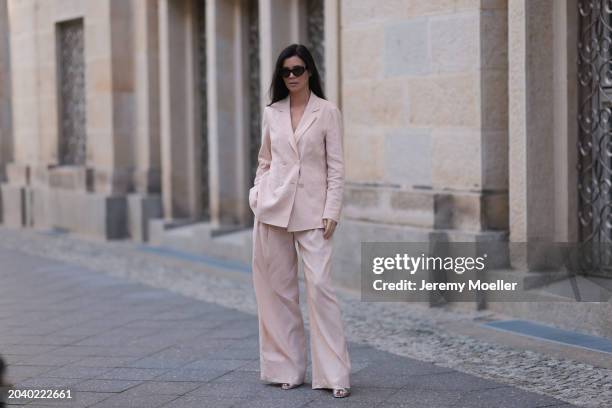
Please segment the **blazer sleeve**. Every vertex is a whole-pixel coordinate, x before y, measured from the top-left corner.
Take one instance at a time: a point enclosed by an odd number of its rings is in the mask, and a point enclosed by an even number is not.
[[[261,144],[258,155],[258,165],[254,182],[254,186],[257,186],[261,180],[261,179],[269,170],[272,158],[271,154],[271,150],[270,131],[268,119],[267,117],[269,108],[265,107],[263,112],[262,123],[262,133]]]
[[[343,132],[342,114],[335,105],[329,110],[328,127],[326,131],[325,141],[327,168],[327,192],[323,218],[328,218],[333,220],[339,222],[341,212],[343,204],[344,180]]]

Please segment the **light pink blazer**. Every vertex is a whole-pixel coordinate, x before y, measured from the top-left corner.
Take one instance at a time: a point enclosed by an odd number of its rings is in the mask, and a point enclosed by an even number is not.
[[[249,204],[256,218],[261,222],[286,228],[290,231],[323,228],[323,218],[329,218],[339,222],[343,201],[344,178],[343,141],[343,128],[341,112],[334,103],[318,97],[312,90],[302,117],[294,135],[291,123],[289,96],[264,108],[262,120],[262,141],[258,157],[258,166],[253,186],[249,192]]]

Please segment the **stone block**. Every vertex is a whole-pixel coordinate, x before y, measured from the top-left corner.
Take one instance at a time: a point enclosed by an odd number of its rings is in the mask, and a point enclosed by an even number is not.
[[[504,193],[490,194],[485,194],[483,198],[484,202],[484,214],[485,226],[487,229],[500,230],[509,230],[509,201],[508,192],[502,192]]]
[[[103,219],[106,221],[105,225],[105,229],[103,237],[107,239],[120,239],[128,237],[127,224],[127,200],[125,196],[111,195],[113,196],[102,197],[90,194],[90,200],[96,200],[101,204],[98,208],[96,215],[98,219]]]
[[[343,98],[344,102],[343,118],[346,125],[346,134],[350,136],[349,127],[358,125],[370,128],[378,126],[402,126],[407,125],[408,100],[404,91],[405,80],[401,78],[389,78],[380,80],[356,81],[348,81],[344,86],[344,93]],[[423,97],[421,93],[418,97]]]
[[[390,210],[388,213],[390,219],[395,219],[397,224],[408,224],[413,226],[434,227],[435,223],[435,216],[434,207],[435,196],[427,192],[399,191],[388,191],[388,197]]]
[[[25,188],[22,186],[13,185],[5,183],[0,184],[0,196],[2,203],[1,205],[3,214],[2,219],[4,225],[15,228],[23,228],[26,224],[26,217]]]
[[[252,229],[246,229],[238,227],[220,227],[208,222],[194,222],[186,219],[170,221],[159,219],[154,219],[150,221],[151,234],[149,244],[194,254],[200,254],[224,260],[239,262],[244,269],[252,262]]]
[[[31,170],[30,165],[25,165],[18,163],[13,162],[6,165],[6,170],[8,182],[9,183],[16,186],[22,186],[30,184]]]
[[[507,8],[503,9],[491,9],[483,10],[480,16],[481,34],[480,38],[481,40],[480,63],[483,69],[502,69],[507,70],[508,66],[508,49],[507,45],[508,37],[508,13]]]
[[[382,45],[384,41],[383,30],[380,26],[358,29],[346,30],[341,37],[343,50],[351,50],[358,49],[360,52],[346,53],[343,56],[343,76],[350,80],[365,79],[375,79],[380,78],[382,71],[383,64]]]
[[[408,75],[422,75],[430,72],[430,59],[428,31],[428,20],[425,18],[415,18],[395,23],[385,25],[384,36],[384,54],[383,63],[385,76],[390,77]]]
[[[432,182],[432,143],[429,130],[395,129],[388,132],[385,137],[384,148],[385,181],[391,183],[409,187],[418,186],[431,186]]]
[[[443,210],[449,212],[449,228],[467,231],[480,231],[484,229],[483,220],[483,211],[480,193],[453,193],[447,203],[451,207]]]
[[[345,130],[344,149],[344,154],[346,159],[345,168],[345,177],[349,180],[358,180],[364,182],[373,182],[382,180],[384,176],[384,133],[375,129],[369,129],[365,127],[358,127],[352,126]]]
[[[342,2],[341,8],[342,12],[340,14],[342,27],[351,27],[361,26],[374,23],[383,23],[388,20],[393,20],[407,16],[408,5],[412,0],[387,0],[383,1],[371,0],[346,0]]]
[[[444,211],[446,207],[440,203],[447,199],[445,194],[440,194],[427,190],[405,190],[394,187],[382,186],[352,185],[345,188],[345,200],[343,216],[348,219],[408,226],[432,228],[446,228],[448,224],[448,214]]]
[[[479,51],[481,39],[479,25],[479,12],[476,10],[471,12],[432,17],[430,18],[429,33],[431,45],[431,72],[460,72],[477,70],[480,64]]]
[[[508,72],[504,69],[487,69],[482,71],[481,75],[482,79],[482,89],[481,93],[482,105],[481,122],[483,130],[503,131],[508,129]]]
[[[149,220],[159,218],[163,216],[161,195],[148,195],[144,196],[140,194],[129,194],[127,199],[128,201],[128,211],[127,211],[129,235],[133,240],[140,242],[147,242],[149,239]]]
[[[468,190],[478,189],[482,188],[482,157],[481,152],[482,146],[481,142],[482,136],[480,131],[434,130],[432,134],[432,161],[435,165],[432,170],[432,183],[434,188],[441,189],[446,188]]]
[[[509,143],[507,130],[502,131],[482,131],[482,165],[483,189],[494,190],[504,190],[508,189],[509,183],[509,167],[508,163],[509,157]]]
[[[48,184],[50,188],[68,189],[70,190],[87,191],[92,189],[92,183],[93,169],[89,169],[83,166],[77,165],[63,165],[59,166],[48,167]]]
[[[508,7],[508,0],[481,0],[481,9],[486,10],[498,9],[505,10],[507,11]]]
[[[32,211],[33,227],[40,229],[48,229],[52,228],[51,220],[49,216],[50,212],[49,208],[50,204],[49,189],[47,185],[39,184],[32,187]]]
[[[440,127],[464,127],[477,128],[480,124],[480,84],[481,80],[479,72],[459,74],[450,74],[410,79],[406,80],[407,90],[407,97],[410,102],[409,119],[409,125],[439,128]]]
[[[459,12],[465,10],[471,10],[478,9],[481,5],[481,0],[447,0],[425,1],[415,0],[409,1],[407,0],[407,13],[410,15],[419,15],[446,14]]]
[[[112,194],[125,194],[132,189],[133,177],[132,179],[133,169],[129,168],[108,169],[100,168],[95,168],[93,175],[93,188],[97,193]]]
[[[63,189],[53,189],[41,187],[33,189],[33,196],[34,226],[44,228],[57,228],[101,239],[121,239],[127,237],[127,197],[122,195],[109,195]]]
[[[346,219],[341,222],[336,230],[334,236],[335,245],[332,260],[333,279],[336,284],[342,287],[354,290],[361,290],[361,243],[369,241],[374,242],[392,242],[403,241],[428,242],[429,233],[426,229],[408,228],[403,226],[387,225]]]

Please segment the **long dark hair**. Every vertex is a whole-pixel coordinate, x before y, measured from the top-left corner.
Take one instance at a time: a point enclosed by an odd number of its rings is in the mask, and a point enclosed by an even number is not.
[[[301,44],[294,43],[282,50],[277,59],[269,92],[271,101],[268,106],[278,101],[283,99],[289,95],[289,91],[284,82],[281,73],[285,59],[294,56],[300,57],[304,62],[308,72],[312,74],[309,79],[309,87],[311,91],[321,98],[325,99],[320,80],[320,76],[313,57],[307,47]]]

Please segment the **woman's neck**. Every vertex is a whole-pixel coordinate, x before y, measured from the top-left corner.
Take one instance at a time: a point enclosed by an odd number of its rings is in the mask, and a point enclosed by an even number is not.
[[[301,106],[305,105],[308,101],[310,96],[310,92],[311,92],[309,88],[305,88],[305,89],[296,94],[297,93],[290,94],[290,105],[293,106]]]

